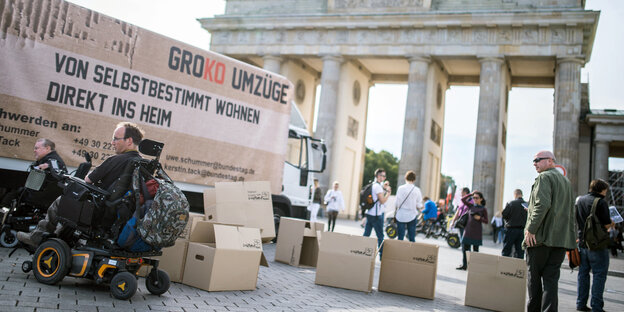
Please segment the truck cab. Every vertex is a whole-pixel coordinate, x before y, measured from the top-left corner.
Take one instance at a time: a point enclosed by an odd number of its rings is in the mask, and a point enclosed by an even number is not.
[[[315,175],[313,174],[324,172],[326,165],[326,147],[323,141],[310,136],[303,118],[295,103],[291,103],[291,118],[289,126],[287,150],[284,165],[282,188],[282,193],[278,195],[273,195],[274,216],[277,218],[284,216],[299,218],[306,218],[307,207],[311,202],[311,192]]]

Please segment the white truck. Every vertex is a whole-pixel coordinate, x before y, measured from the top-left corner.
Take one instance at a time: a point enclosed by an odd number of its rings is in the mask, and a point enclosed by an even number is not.
[[[56,143],[56,150],[70,167],[77,167],[86,152],[92,156],[95,166],[114,154],[110,137],[117,122],[128,121],[136,123],[146,131],[146,137],[166,143],[161,160],[167,172],[188,197],[192,211],[203,212],[203,190],[218,181],[271,181],[275,216],[305,217],[314,173],[325,170],[325,146],[322,141],[312,138],[292,99],[293,87],[291,82],[278,75],[216,53],[199,49],[64,1],[42,0],[27,0],[0,6],[0,191],[23,186],[28,166],[33,160],[32,149],[37,138],[48,138]]]

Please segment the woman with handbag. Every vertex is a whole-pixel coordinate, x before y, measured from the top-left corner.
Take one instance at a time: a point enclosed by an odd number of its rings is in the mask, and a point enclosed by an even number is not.
[[[422,195],[420,189],[416,186],[414,184],[416,177],[415,173],[410,170],[405,174],[405,184],[400,186],[397,190],[395,204],[396,204],[395,217],[397,224],[397,230],[398,240],[403,240],[406,228],[408,233],[407,237],[410,242],[414,242],[415,240],[416,220],[419,212],[422,207]]]
[[[468,207],[468,219],[462,239],[462,247],[463,261],[461,266],[457,267],[458,270],[467,270],[467,261],[466,252],[470,250],[472,245],[472,252],[479,252],[479,246],[482,245],[482,224],[488,224],[488,218],[487,211],[485,207],[485,200],[482,193],[478,191],[473,191],[473,192],[463,197],[462,198],[462,202]],[[471,204],[470,197],[475,202]]]

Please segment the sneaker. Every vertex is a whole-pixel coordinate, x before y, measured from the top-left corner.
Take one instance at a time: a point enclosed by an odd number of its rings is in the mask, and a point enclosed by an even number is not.
[[[577,307],[576,310],[579,311],[592,311],[592,309],[586,306],[582,306],[584,307]]]
[[[23,232],[18,232],[17,235],[17,239],[21,242],[27,245],[35,247],[39,245],[42,239],[43,233],[40,231],[35,230],[29,233]]]

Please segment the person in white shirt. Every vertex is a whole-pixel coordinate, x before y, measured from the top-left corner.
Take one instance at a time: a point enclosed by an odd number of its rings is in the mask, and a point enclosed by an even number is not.
[[[391,189],[389,185],[384,189],[381,184],[386,180],[386,173],[384,169],[380,168],[375,171],[376,180],[372,187],[372,199],[374,203],[373,207],[366,212],[366,221],[365,230],[363,236],[368,237],[370,236],[373,228],[374,228],[378,242],[378,246],[381,246],[384,238],[383,223],[384,225],[384,205],[390,196],[391,194]],[[381,248],[379,252],[381,259],[382,252]]]
[[[334,181],[332,189],[328,190],[324,198],[325,203],[327,207],[328,217],[328,231],[333,232],[335,227],[337,216],[340,211],[344,210],[344,201],[342,193],[339,189],[339,185],[338,181]]]
[[[413,242],[415,241],[416,219],[422,208],[422,194],[419,188],[414,185],[416,177],[415,173],[410,170],[405,174],[405,184],[400,186],[397,190],[395,204],[395,216],[397,223],[397,230],[398,240],[403,240],[405,235],[406,227],[407,229],[407,237],[409,241]]]

